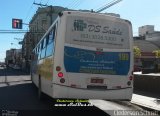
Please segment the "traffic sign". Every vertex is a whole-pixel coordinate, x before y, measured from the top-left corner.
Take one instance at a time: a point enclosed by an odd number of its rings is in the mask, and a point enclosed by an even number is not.
[[[12,19],[12,28],[17,29],[22,29],[22,19]]]

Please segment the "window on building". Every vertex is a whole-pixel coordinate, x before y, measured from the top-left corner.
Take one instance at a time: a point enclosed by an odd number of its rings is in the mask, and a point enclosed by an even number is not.
[[[47,21],[48,20],[44,19],[42,21],[42,30],[46,30]]]

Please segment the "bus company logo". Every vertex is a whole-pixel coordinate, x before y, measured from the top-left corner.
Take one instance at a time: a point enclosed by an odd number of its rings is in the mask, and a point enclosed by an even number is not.
[[[83,20],[74,20],[74,31],[84,31],[84,30],[87,26],[86,22],[85,24]]]

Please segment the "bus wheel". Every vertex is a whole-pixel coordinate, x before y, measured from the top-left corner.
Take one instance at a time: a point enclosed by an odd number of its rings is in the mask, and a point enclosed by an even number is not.
[[[43,95],[44,96],[42,92],[42,91],[41,87],[42,89],[41,85],[41,76],[39,75],[38,88],[38,98],[39,100],[43,100],[44,99]]]

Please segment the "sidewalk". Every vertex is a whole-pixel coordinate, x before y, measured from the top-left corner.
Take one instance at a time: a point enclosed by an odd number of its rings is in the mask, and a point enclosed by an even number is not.
[[[13,76],[1,77],[0,80],[0,87],[2,87],[14,85],[23,84],[28,83],[32,83],[31,80],[31,79],[30,75],[26,75],[24,76]]]
[[[135,72],[132,74],[137,75],[149,75],[156,76],[160,76],[160,73],[154,73],[142,74],[142,72]]]
[[[134,91],[134,93],[132,97],[131,103],[139,105],[144,107],[147,108],[155,110],[160,111],[160,94],[159,93],[155,94],[154,92],[154,94],[152,93],[140,91]]]

